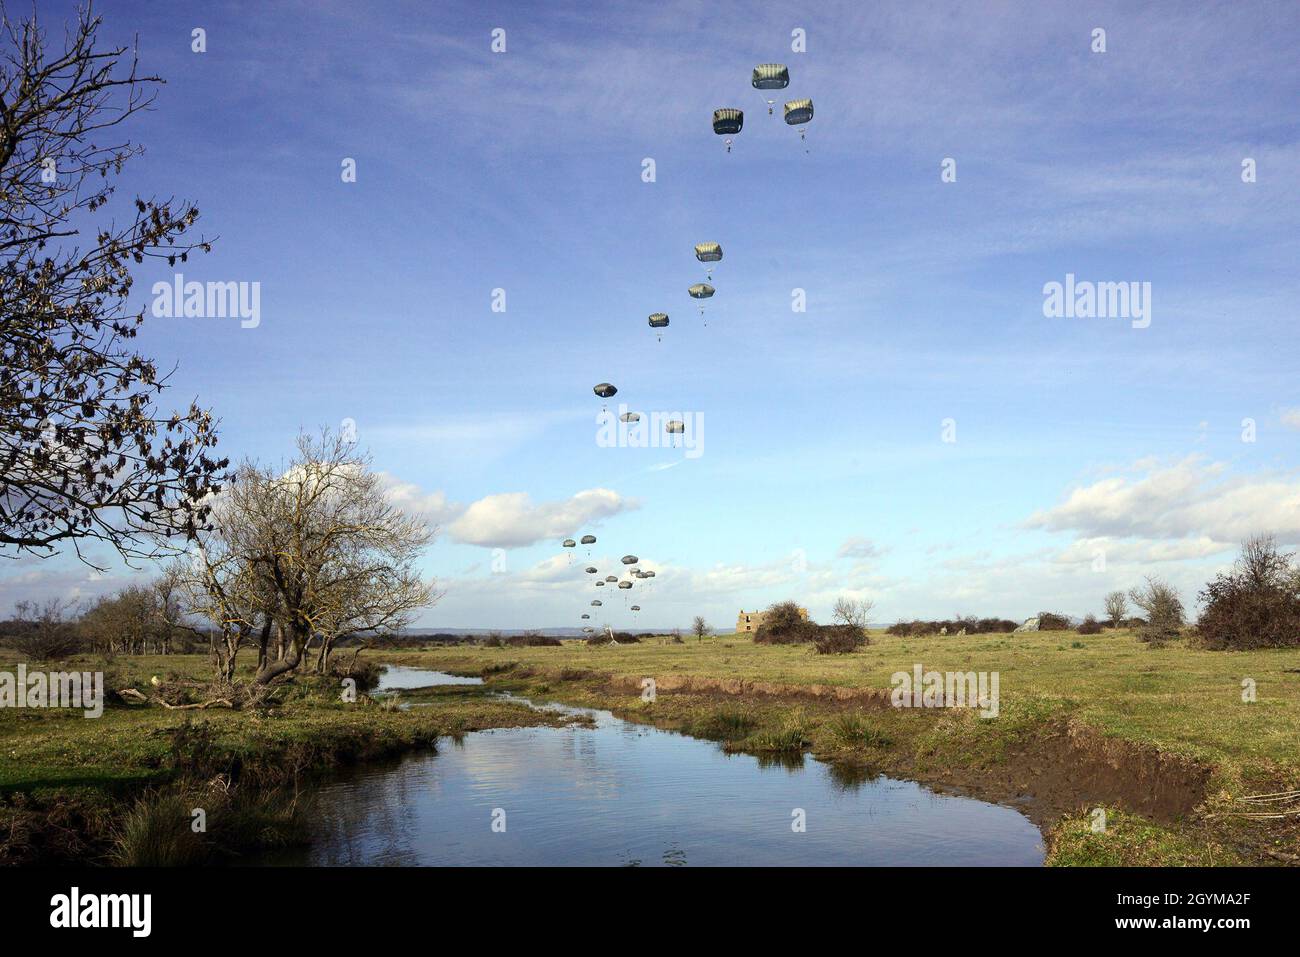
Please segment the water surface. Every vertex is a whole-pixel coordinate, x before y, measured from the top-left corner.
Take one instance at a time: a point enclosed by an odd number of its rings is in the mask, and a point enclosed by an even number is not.
[[[962,797],[941,795],[915,783],[841,770],[807,757],[776,764],[745,755],[727,755],[714,743],[623,721],[606,712],[564,708],[593,715],[596,727],[497,729],[439,741],[439,754],[412,754],[393,764],[368,768],[321,788],[315,843],[278,862],[329,865],[1040,865],[1044,854],[1039,830],[1017,810]],[[795,830],[800,808],[807,830]]]

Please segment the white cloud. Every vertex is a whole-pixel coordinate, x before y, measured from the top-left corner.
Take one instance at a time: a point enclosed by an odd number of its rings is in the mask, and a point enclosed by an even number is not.
[[[1087,538],[1101,537],[1205,540],[1230,545],[1259,532],[1272,532],[1284,541],[1300,540],[1300,481],[1293,476],[1273,475],[1227,477],[1224,463],[1206,463],[1194,456],[1168,466],[1140,462],[1136,469],[1145,474],[1110,476],[1087,486],[1076,488],[1057,506],[1033,514],[1025,525],[1050,531],[1074,531]]]
[[[881,557],[884,550],[868,538],[857,536],[853,536],[846,539],[841,545],[836,556],[842,558],[847,557],[865,559]]]
[[[515,492],[489,495],[471,504],[451,524],[448,530],[453,540],[467,544],[504,548],[523,547],[548,539],[560,539],[615,515],[637,508],[639,504],[609,489],[597,488],[581,491],[568,499],[534,504],[526,492]]]

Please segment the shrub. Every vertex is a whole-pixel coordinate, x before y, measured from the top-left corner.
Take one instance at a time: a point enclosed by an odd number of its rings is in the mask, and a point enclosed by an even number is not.
[[[844,654],[853,652],[869,643],[865,629],[851,624],[839,624],[818,627],[812,641],[815,651],[819,654]]]
[[[1071,630],[1071,625],[1068,617],[1062,614],[1047,612],[1039,612],[1038,617],[1040,631],[1054,631]]]
[[[556,647],[561,646],[561,641],[557,638],[545,636],[535,631],[530,631],[518,636],[511,636],[505,639],[504,644],[509,647],[534,647],[547,646]]]
[[[767,610],[754,638],[755,643],[786,644],[812,642],[818,636],[818,626],[811,621],[804,619],[797,604],[791,600],[774,604]]]
[[[1148,577],[1144,586],[1130,590],[1129,597],[1137,607],[1146,613],[1148,619],[1138,629],[1138,639],[1158,646],[1180,636],[1184,621],[1184,609],[1177,592],[1171,585],[1157,577]]]
[[[1218,575],[1199,595],[1204,607],[1196,626],[1196,636],[1199,643],[1209,649],[1245,649],[1271,647],[1290,647],[1300,645],[1300,571],[1292,563],[1293,554],[1279,553],[1272,536],[1256,536],[1245,541],[1232,571]]]
[[[1094,615],[1088,614],[1085,618],[1078,626],[1076,630],[1079,634],[1088,635],[1092,635],[1101,633],[1103,629],[1101,624]]]

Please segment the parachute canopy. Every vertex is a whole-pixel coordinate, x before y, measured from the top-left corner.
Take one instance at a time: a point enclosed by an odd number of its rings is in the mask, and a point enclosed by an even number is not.
[[[813,117],[814,113],[812,99],[801,99],[787,102],[784,106],[784,114],[785,122],[789,125],[800,125],[808,123]]]
[[[609,383],[600,383],[593,387],[593,390],[596,395],[603,398],[609,398],[616,394],[618,390],[615,386]]]
[[[768,63],[756,66],[753,70],[751,83],[754,88],[760,90],[766,90],[785,89],[789,83],[789,72],[787,67],[781,64]]]
[[[628,411],[630,412],[625,412],[620,415],[620,420],[626,423],[634,423],[639,421],[641,417],[640,413]]]
[[[626,555],[621,558],[621,563],[625,565],[634,565],[639,561],[638,557],[634,555]]]
[[[684,423],[680,420],[671,420],[665,424],[665,432],[672,434],[680,434],[685,432]]]
[[[597,580],[595,583],[596,587],[604,587],[605,583],[603,580]]]
[[[717,262],[722,260],[723,256],[722,247],[717,242],[707,242],[698,244],[694,247],[696,258],[701,262]]]
[[[584,535],[580,540],[581,544],[587,545],[590,544],[594,544],[597,540],[595,536],[591,535]]]
[[[614,583],[618,581],[617,576],[610,575],[605,578],[605,581],[609,583]]]
[[[706,283],[700,283],[692,285],[688,289],[688,293],[692,298],[699,299],[704,299],[712,297],[715,292],[715,288]]]
[[[641,610],[639,605],[634,605],[630,607],[633,612],[641,611],[639,610]]]
[[[565,539],[562,544],[564,548],[572,548],[576,546],[576,542],[572,539]]]
[[[618,588],[625,590],[633,588],[633,583],[630,581],[623,581],[618,584]]]
[[[648,316],[648,325],[654,328],[661,328],[669,325],[669,315],[661,313],[655,313]],[[623,420],[627,421],[626,413]],[[634,415],[636,413],[627,413]]]
[[[584,570],[589,574],[594,574],[598,572],[597,568],[593,566],[589,566]]]
[[[581,619],[590,619],[590,615],[586,613],[585,613],[581,615]]]
[[[602,606],[602,602],[599,600],[593,600],[590,604],[595,607],[599,607]]]
[[[743,126],[743,110],[728,108],[721,108],[714,111],[712,123],[715,134],[722,135],[731,135],[740,132]]]

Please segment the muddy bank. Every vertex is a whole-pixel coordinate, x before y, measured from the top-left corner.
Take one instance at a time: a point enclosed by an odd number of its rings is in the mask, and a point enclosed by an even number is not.
[[[1101,806],[1118,808],[1168,825],[1190,817],[1206,798],[1212,768],[1144,745],[1102,735],[1095,730],[1065,719],[1053,719],[1008,744],[997,760],[936,761],[932,756],[918,755],[916,747],[899,747],[871,757],[879,770],[943,790],[1018,807],[1046,832],[1065,815],[1074,815]],[[655,678],[657,694],[687,695],[701,700],[785,702],[831,712],[852,709],[891,711],[890,690],[824,685],[795,685],[739,679],[670,675]],[[573,669],[545,672],[523,667],[508,675],[515,679],[536,678],[558,682],[584,682],[609,695],[641,695],[641,677]],[[659,724],[654,717],[611,701],[610,707],[623,718]],[[813,756],[834,762],[838,755],[811,748]]]

